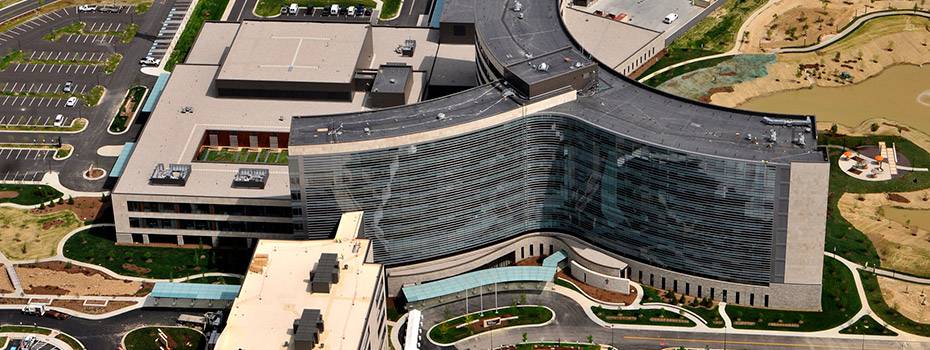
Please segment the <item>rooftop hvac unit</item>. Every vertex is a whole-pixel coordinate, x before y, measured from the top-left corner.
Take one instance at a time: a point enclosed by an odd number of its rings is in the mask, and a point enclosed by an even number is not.
[[[188,164],[170,164],[166,167],[164,163],[157,163],[150,178],[150,184],[159,185],[165,185],[184,186],[191,172],[191,166]]]
[[[330,293],[331,285],[339,282],[339,269],[338,258],[336,254],[328,253],[322,253],[316,267],[311,273],[310,284],[311,292],[318,293]]]
[[[269,169],[251,168],[240,168],[234,177],[232,186],[240,188],[248,188],[263,189],[267,182],[269,175]]]
[[[414,54],[416,46],[416,40],[410,39],[406,39],[402,45],[398,46],[395,51],[405,57],[412,57]]]
[[[324,330],[324,326],[322,316],[319,309],[304,309],[300,318],[294,321],[293,326],[293,333],[295,349],[313,349],[319,341],[319,336]]]

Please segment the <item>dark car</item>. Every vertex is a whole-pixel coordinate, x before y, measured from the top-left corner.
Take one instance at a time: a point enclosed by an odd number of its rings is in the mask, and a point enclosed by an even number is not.
[[[53,310],[48,310],[45,312],[45,316],[51,318],[61,320],[65,320],[70,319],[71,315]]]
[[[372,14],[372,10],[370,9],[365,9],[364,14],[364,16],[369,16],[369,18]]]

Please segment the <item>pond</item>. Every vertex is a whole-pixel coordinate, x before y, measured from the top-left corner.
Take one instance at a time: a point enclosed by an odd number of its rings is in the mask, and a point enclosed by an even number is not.
[[[849,126],[855,126],[868,119],[882,117],[904,123],[930,134],[930,64],[922,67],[910,65],[898,65],[887,69],[879,75],[857,84],[838,87],[815,87],[807,89],[778,92],[767,96],[754,98],[739,106],[739,108],[758,111],[815,115],[818,121],[832,121]]]

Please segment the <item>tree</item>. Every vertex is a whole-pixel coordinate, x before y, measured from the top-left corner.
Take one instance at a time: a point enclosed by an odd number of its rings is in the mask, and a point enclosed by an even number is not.
[[[44,201],[42,204],[41,202],[38,208],[38,209],[43,210],[41,209],[45,209],[45,206],[46,208]]]
[[[67,204],[72,205],[74,204],[74,200],[73,197],[69,196],[67,202]]]
[[[893,40],[889,40],[888,44],[886,46],[886,50],[890,52],[894,50],[894,42]]]
[[[870,130],[873,132],[875,132],[879,129],[879,125],[876,123],[872,123],[870,126]]]
[[[836,135],[838,131],[838,125],[835,123],[831,125],[830,131],[832,135]]]
[[[588,335],[587,337],[587,341],[589,344],[593,344],[593,337],[592,335]]]
[[[523,343],[527,342],[528,338],[528,336],[526,332],[522,333],[522,341]]]

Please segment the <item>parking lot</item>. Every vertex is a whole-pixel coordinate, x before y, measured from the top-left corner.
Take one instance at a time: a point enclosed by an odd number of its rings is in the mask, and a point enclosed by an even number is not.
[[[185,12],[171,9],[180,7],[186,10],[191,2],[154,1],[146,14],[137,14],[133,6],[123,6],[112,12],[91,11],[78,12],[76,7],[65,8],[34,18],[4,32],[0,32],[0,57],[19,50],[23,55],[11,56],[13,60],[0,74],[0,144],[8,145],[0,148],[0,181],[36,181],[49,171],[59,172],[61,182],[69,188],[86,191],[100,191],[105,181],[90,182],[83,179],[82,172],[92,165],[109,170],[116,158],[99,156],[96,152],[102,145],[120,145],[135,138],[142,125],[132,125],[130,131],[121,135],[110,135],[107,130],[127,90],[134,85],[152,85],[157,77],[142,74],[138,60],[147,55],[157,40],[172,40],[171,27],[176,29]],[[74,146],[73,154],[66,160],[54,160],[55,149],[14,149],[11,144],[51,143],[59,141]],[[34,128],[56,125],[69,126],[77,118],[87,118],[87,128],[77,133],[58,133]],[[95,86],[102,86],[106,90],[97,106],[86,106],[82,101],[100,92]],[[123,58],[117,66],[107,69],[107,60],[119,53]],[[131,27],[138,32],[129,43],[124,40],[125,31]],[[70,97],[77,97],[76,105],[70,108],[67,102]],[[81,26],[69,26],[80,21]]]
[[[162,20],[156,38],[153,42],[146,56],[150,56],[159,59],[164,59],[173,37],[179,33],[181,21],[189,9],[191,2],[190,0],[178,0],[173,5],[166,16]]]

